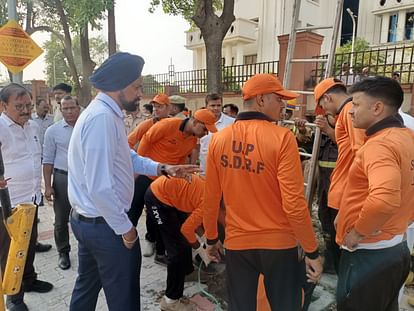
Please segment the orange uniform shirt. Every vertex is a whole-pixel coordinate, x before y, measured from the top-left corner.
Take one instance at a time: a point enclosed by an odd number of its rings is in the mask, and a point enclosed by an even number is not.
[[[245,112],[240,115],[234,124],[213,135],[209,148],[207,160],[204,220],[205,236],[210,240],[217,239],[217,220],[220,200],[223,193],[226,210],[226,248],[233,250],[254,249],[283,249],[292,248],[300,244],[306,252],[313,252],[317,250],[317,245],[308,208],[304,196],[304,189],[303,178],[297,144],[294,135],[287,129],[271,123],[264,114],[252,112]]]
[[[348,102],[343,108],[338,117],[335,128],[335,136],[338,149],[338,156],[335,167],[331,175],[331,182],[328,197],[328,206],[335,209],[339,209],[342,198],[347,181],[349,169],[354,159],[355,153],[363,144],[365,135],[363,130],[354,128],[352,122],[349,111],[352,107],[352,102]]]
[[[158,200],[165,204],[175,208],[180,211],[191,214],[186,220],[182,226],[181,231],[185,238],[192,244],[196,242],[195,230],[202,224],[203,216],[203,201],[205,181],[200,177],[196,175],[192,175],[192,183],[188,183],[186,180],[177,178],[167,178],[164,176],[160,177],[153,182],[150,186],[153,193]]]
[[[360,243],[371,243],[383,240],[387,240],[405,232],[409,223],[413,219],[414,207],[414,133],[408,128],[386,128],[368,137],[366,142],[357,153],[350,169],[348,183],[343,196],[338,216],[336,240],[340,246],[345,235],[353,228],[365,237]]]
[[[136,144],[140,142],[143,136],[155,123],[153,118],[150,118],[140,123],[128,136],[128,143],[131,149],[133,149]]]
[[[186,163],[187,156],[190,155],[197,142],[197,138],[194,136],[184,136],[183,129],[188,119],[184,120],[176,118],[168,118],[161,120],[152,126],[143,136],[138,147],[137,153],[142,156],[150,158],[155,161],[168,164],[182,164]]]

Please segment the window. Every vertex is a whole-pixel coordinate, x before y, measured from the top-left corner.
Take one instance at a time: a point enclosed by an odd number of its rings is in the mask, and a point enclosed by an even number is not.
[[[406,14],[405,26],[404,37],[405,40],[413,40],[414,38],[414,12],[410,12]]]
[[[398,14],[394,14],[389,16],[389,20],[388,37],[388,42],[396,42],[397,40],[397,34],[398,18]]]
[[[252,54],[254,55],[245,55],[244,58],[244,64],[246,65],[255,64],[257,61],[257,54]]]

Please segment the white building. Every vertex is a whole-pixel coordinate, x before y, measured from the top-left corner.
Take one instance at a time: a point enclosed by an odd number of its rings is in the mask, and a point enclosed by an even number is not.
[[[291,30],[293,8],[294,0],[235,0],[235,15],[236,19],[229,30],[223,42],[223,56],[226,66],[233,65],[251,64],[259,62],[273,61],[279,59],[279,46],[277,36],[285,34],[289,34]],[[298,27],[312,26],[317,25],[333,25],[337,1],[331,0],[302,0],[300,13]],[[206,68],[206,52],[200,30],[194,29],[187,32],[186,48],[193,51],[193,69],[201,69]],[[333,30],[325,30],[315,31],[325,37],[322,47],[321,54],[326,54],[329,49],[329,41]]]
[[[373,47],[377,46],[407,44],[409,40],[413,44],[414,36],[414,0],[387,0],[382,6],[379,0],[359,1],[358,27],[357,36],[366,39]]]

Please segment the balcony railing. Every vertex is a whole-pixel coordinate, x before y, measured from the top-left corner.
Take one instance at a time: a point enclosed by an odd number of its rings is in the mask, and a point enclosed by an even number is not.
[[[150,95],[162,92],[173,94],[184,93],[203,93],[207,92],[207,69],[200,69],[202,70],[197,70],[178,72],[173,72],[162,74],[150,75],[144,76],[144,92],[146,95]],[[272,73],[277,75],[279,62],[277,61],[272,61],[245,65],[223,66],[222,69],[222,87],[224,92],[240,92],[244,82],[250,77],[258,73]]]

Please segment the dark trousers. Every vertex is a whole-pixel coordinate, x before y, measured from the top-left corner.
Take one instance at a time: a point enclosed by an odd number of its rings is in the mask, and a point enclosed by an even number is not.
[[[319,210],[319,218],[321,221],[323,231],[325,234],[324,238],[326,245],[326,249],[329,256],[331,256],[336,273],[338,274],[341,254],[341,250],[339,246],[336,242],[336,230],[334,224],[335,219],[338,213],[338,210],[328,207],[324,208],[322,214]]]
[[[134,194],[130,209],[128,215],[130,219],[134,226],[137,226],[138,222],[143,210],[144,206],[144,199],[146,190],[147,190],[152,182],[150,178],[144,175],[140,175],[135,179]],[[145,237],[145,239],[153,243],[156,243],[156,253],[159,255],[165,255],[165,247],[163,242],[158,228],[156,223],[150,217],[146,217],[146,223],[147,231]],[[148,209],[147,214],[151,213]]]
[[[227,284],[229,299],[229,311],[249,311],[256,310],[257,300],[257,291],[259,274],[264,274],[264,284],[267,298],[272,310],[288,311],[301,311],[302,295],[303,269],[303,261],[299,261],[298,256],[298,250],[296,247],[291,249],[281,250],[256,249],[248,250],[226,250],[226,262]]]
[[[37,226],[37,205],[32,229],[29,245],[26,261],[24,269],[22,283],[30,286],[31,283],[36,280],[37,276],[33,265],[35,256],[35,247],[38,233]],[[3,277],[4,275],[5,267],[7,262],[7,258],[9,250],[10,244],[10,238],[8,234],[4,225],[3,221],[0,221],[0,260]],[[22,288],[19,293],[15,295],[7,296],[7,302],[10,303],[18,304],[23,302],[24,292]]]
[[[73,214],[70,221],[71,222],[72,230],[78,242],[78,258],[79,262],[78,273],[70,304],[70,311],[92,311],[96,309],[96,305],[99,292],[103,288],[105,295],[109,311],[140,311],[140,280],[141,254],[139,241],[137,241],[132,249],[127,249],[124,245],[121,235],[116,235],[112,229],[105,222],[101,223],[91,223],[79,220]]]
[[[55,217],[54,226],[54,234],[56,246],[59,253],[66,253],[70,252],[69,235],[69,227],[68,225],[71,206],[68,199],[67,189],[68,185],[68,180],[67,175],[60,171],[55,170],[53,178],[54,200],[53,205]]]
[[[181,233],[181,226],[187,217],[187,214],[179,211],[175,208],[161,202],[155,197],[150,188],[146,191],[145,202],[151,218],[158,227],[168,254],[167,275],[167,286],[165,294],[169,299],[178,299],[183,296],[185,276],[193,271],[192,256],[192,251],[190,245]]]
[[[330,177],[333,169],[329,168],[319,168],[318,212],[318,216],[321,223],[323,233],[326,246],[326,252],[325,257],[330,257],[334,266],[336,272],[338,274],[341,251],[339,246],[336,242],[336,232],[334,224],[334,221],[338,213],[338,210],[328,207],[328,195],[330,184]]]
[[[410,262],[410,254],[406,242],[404,242],[390,248],[375,250],[365,250],[363,249],[350,252],[343,249],[341,257],[337,289],[337,311],[398,311],[398,294],[409,272]]]

